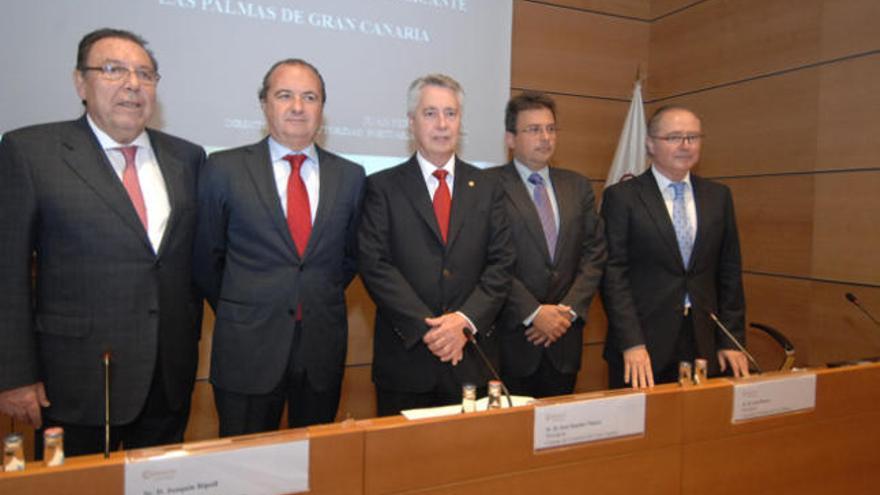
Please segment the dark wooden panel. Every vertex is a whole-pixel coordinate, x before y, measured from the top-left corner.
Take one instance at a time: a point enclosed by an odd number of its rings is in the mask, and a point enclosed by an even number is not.
[[[787,175],[732,179],[721,181],[730,187],[733,195],[739,229],[744,269],[763,272],[770,272],[801,276],[811,276],[811,246],[813,235],[813,178],[809,175]]]
[[[600,179],[604,180],[610,167],[629,106],[629,102],[623,102],[564,96],[553,96],[557,103],[557,118],[560,129],[557,142],[557,148],[553,163],[563,168],[574,170],[592,179]]]
[[[824,66],[821,70],[818,115],[818,151],[815,167],[822,170],[878,167],[878,157],[880,153],[880,139],[874,138],[880,134],[880,119],[876,118],[880,110],[880,94],[877,90],[880,85],[880,53]],[[875,28],[875,32],[880,33],[880,29]],[[880,15],[874,21],[880,21]]]
[[[822,23],[821,54],[823,59],[830,59],[852,54],[876,50],[880,47],[880,31],[877,27],[880,16],[880,3],[876,0],[824,0],[822,7]]]
[[[604,343],[586,344],[583,349],[581,370],[579,371],[575,388],[575,393],[583,393],[608,389],[608,374],[607,365],[602,355],[604,344]]]
[[[214,402],[213,389],[208,380],[197,380],[193,393],[189,420],[184,437],[185,441],[188,442],[213,439],[218,437],[219,425],[217,413]]]
[[[815,177],[815,195],[813,257],[813,273],[815,277],[859,283],[880,285],[880,264],[877,257],[880,252],[880,222],[878,215],[880,208],[880,170],[862,172],[822,174]]]
[[[650,0],[650,11],[652,19],[656,19],[659,17],[671,14],[676,11],[680,10],[700,2],[702,0]]]
[[[651,12],[651,0],[550,0],[545,3],[593,11],[613,15],[631,17],[648,20]]]
[[[743,278],[746,297],[747,322],[759,322],[775,328],[787,336],[796,349],[796,365],[805,366],[812,363],[811,352],[813,345],[810,327],[811,288],[812,284],[808,281],[770,276],[744,274]],[[751,344],[747,342],[747,347],[751,348]]]
[[[606,16],[529,2],[516,2],[514,8],[511,73],[511,86],[519,88],[526,88],[580,95],[592,95],[622,98],[629,98],[637,67],[646,63],[648,52],[649,24],[643,22]]]
[[[672,95],[799,66],[817,61],[819,54],[821,0],[711,0],[656,21],[651,28],[649,81],[648,90],[651,99]]]
[[[804,172],[814,170],[815,157],[820,73],[818,69],[810,69],[748,82],[672,99],[649,105],[648,116],[661,104],[679,104],[692,109],[701,117],[706,138],[702,150],[702,160],[697,169],[698,173],[705,176],[724,176],[779,172]]]
[[[810,330],[811,346],[811,363],[815,364],[880,356],[880,330],[860,311],[845,299],[845,292],[853,292],[861,301],[863,305],[877,317],[880,317],[880,289],[822,283],[812,283],[810,312],[811,318]]]

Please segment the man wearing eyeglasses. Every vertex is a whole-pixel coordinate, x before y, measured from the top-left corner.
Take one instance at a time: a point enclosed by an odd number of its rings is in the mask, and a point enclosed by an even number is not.
[[[606,257],[604,234],[596,209],[593,191],[588,179],[576,172],[549,166],[555,150],[557,135],[555,102],[547,95],[527,92],[514,97],[508,102],[505,117],[505,141],[514,156],[511,162],[492,171],[498,174],[505,193],[505,205],[517,258],[511,289],[498,321],[502,377],[513,394],[541,397],[573,393],[581,361],[584,326],[590,304],[600,282]]]
[[[205,158],[203,150],[196,145],[146,127],[156,108],[157,62],[139,36],[123,30],[103,29],[88,33],[80,42],[73,82],[86,110],[79,120],[28,127],[5,134],[0,145],[0,317],[0,411],[35,427],[62,425],[68,456],[102,451],[104,447],[104,354],[109,355],[109,418],[112,426],[109,448],[132,448],[183,441],[195,375],[202,303],[192,289],[190,260],[195,221],[195,196],[198,170]]]
[[[322,76],[312,64],[300,59],[285,59],[274,64],[266,73],[258,95],[270,135],[256,143],[210,155],[199,184],[199,216],[194,257],[196,279],[216,313],[212,353],[211,377],[222,437],[278,429],[285,403],[288,407],[287,425],[297,427],[334,421],[339,403],[347,345],[347,317],[344,291],[356,273],[356,237],[365,172],[363,168],[314,144],[320,130],[327,96]]]
[[[710,376],[728,370],[736,376],[749,375],[745,356],[715,325],[709,314],[715,314],[740,342],[744,343],[745,306],[742,282],[740,249],[731,193],[726,186],[703,179],[690,172],[699,161],[703,134],[700,120],[690,109],[668,105],[657,110],[648,123],[647,151],[652,163],[650,169],[636,178],[613,185],[605,191],[602,203],[608,246],[608,261],[602,287],[603,302],[608,318],[608,332],[604,354],[609,367],[609,386],[639,388],[677,381],[679,361],[708,360]]]

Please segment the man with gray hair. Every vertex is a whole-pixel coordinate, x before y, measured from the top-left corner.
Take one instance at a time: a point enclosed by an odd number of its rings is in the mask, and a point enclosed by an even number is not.
[[[405,409],[455,403],[461,399],[461,384],[486,385],[487,371],[467,341],[465,332],[474,332],[479,340],[491,337],[491,326],[508,292],[514,258],[504,209],[502,192],[496,180],[455,156],[461,125],[463,91],[457,81],[445,75],[433,74],[414,80],[408,91],[408,120],[417,152],[405,163],[368,177],[359,236],[359,266],[364,283],[377,306],[374,342],[373,380],[376,386],[378,415],[396,414]]]

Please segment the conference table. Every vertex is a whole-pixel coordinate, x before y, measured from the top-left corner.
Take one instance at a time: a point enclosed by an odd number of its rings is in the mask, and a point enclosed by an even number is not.
[[[232,450],[245,445],[270,445],[308,439],[308,484],[312,494],[376,494],[395,493],[450,494],[539,493],[543,495],[576,493],[711,494],[748,494],[879,493],[880,487],[880,363],[766,374],[743,380],[717,378],[697,386],[661,385],[644,392],[643,433],[535,450],[537,416],[551,406],[588,404],[597,400],[620,399],[639,394],[630,390],[606,391],[541,400],[524,406],[416,420],[398,416],[348,421],[300,429],[167,447],[171,450]],[[31,462],[25,471],[0,473],[0,493],[5,495],[37,493],[104,494],[124,493],[126,457],[144,456],[144,451],[113,452],[107,460],[100,455],[69,458],[63,466],[50,468]],[[805,376],[814,376],[814,405],[806,409],[745,420],[732,420],[736,387]]]

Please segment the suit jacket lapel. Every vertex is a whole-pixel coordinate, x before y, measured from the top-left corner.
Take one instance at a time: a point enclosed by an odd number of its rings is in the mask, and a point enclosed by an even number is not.
[[[544,231],[534,203],[525,184],[524,183],[512,162],[502,168],[502,183],[506,193],[517,210],[520,214],[519,217],[524,223],[532,238],[547,260],[550,256]],[[557,187],[554,180],[554,190]],[[557,194],[557,203],[559,203],[558,198]]]
[[[458,233],[465,222],[466,217],[473,211],[473,206],[477,198],[473,188],[478,185],[477,182],[480,178],[473,174],[474,170],[465,164],[456,157],[454,184],[450,216],[450,221],[447,242],[447,251],[453,245]]]
[[[182,200],[185,196],[183,175],[184,165],[172,155],[160,143],[156,134],[148,130],[151,145],[164,181],[170,208],[169,216],[158,252],[160,255],[170,239],[174,238],[173,229],[178,225]]]
[[[427,224],[434,234],[438,242],[442,243],[442,240],[430,196],[427,193],[427,188],[415,155],[413,155],[409,161],[400,169],[397,178],[400,188],[408,198],[417,214]],[[455,208],[453,198],[453,213]]]
[[[245,156],[243,166],[248,172],[255,186],[258,195],[272,221],[275,228],[280,237],[283,244],[287,246],[289,253],[298,260],[299,256],[289,230],[284,212],[281,207],[268,147],[268,137],[249,148],[250,156]]]
[[[147,233],[142,224],[121,181],[114,171],[97,139],[83,116],[71,127],[69,132],[62,138],[62,160],[108,205],[109,209],[121,217],[123,221],[136,235],[140,237],[147,248],[152,252],[152,248]]]
[[[705,234],[704,229],[704,220],[706,217],[705,213],[707,206],[706,199],[703,194],[704,191],[701,187],[701,180],[693,174],[691,174],[691,182],[695,205],[697,227],[691,254],[688,265],[688,269],[694,264],[698,251],[701,246],[701,240]]]
[[[678,261],[681,266],[684,266],[673,226],[667,208],[656,181],[650,168],[634,180],[638,180],[640,197],[646,208],[648,215],[652,218],[660,236],[667,245],[667,248]]]
[[[573,219],[577,217],[578,213],[577,209],[578,203],[573,183],[568,181],[565,181],[552,166],[549,170],[558,210],[559,220],[556,248],[554,255],[554,260],[559,259],[555,255],[558,254],[570,235],[570,230],[568,224],[573,222]]]
[[[317,244],[325,228],[326,218],[335,202],[340,183],[340,168],[334,165],[330,156],[322,149],[316,145],[315,148],[318,154],[319,164],[320,189],[318,206],[314,221],[312,230],[306,250],[304,252],[304,257],[308,255],[309,251]]]

